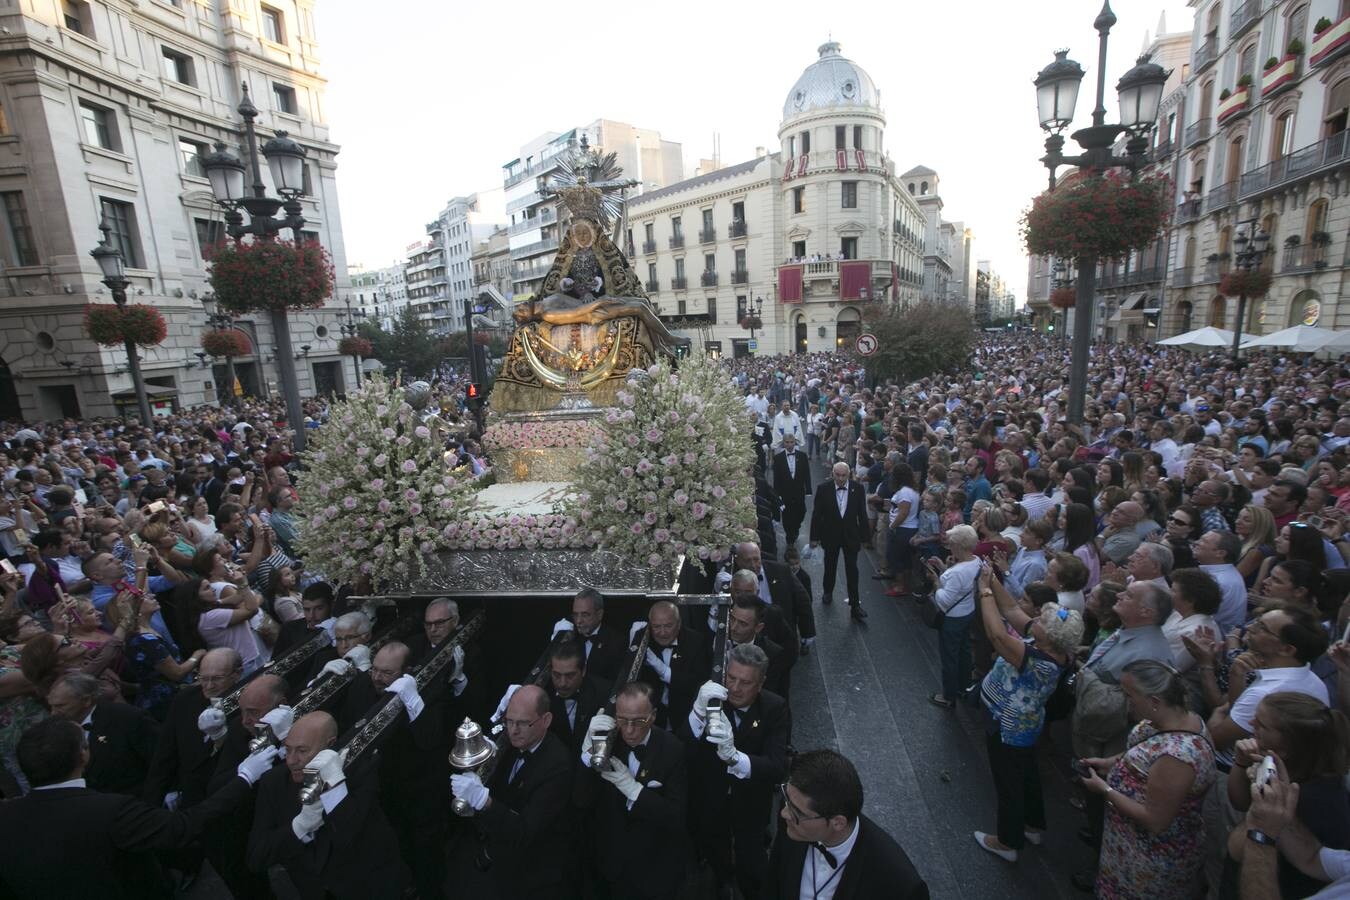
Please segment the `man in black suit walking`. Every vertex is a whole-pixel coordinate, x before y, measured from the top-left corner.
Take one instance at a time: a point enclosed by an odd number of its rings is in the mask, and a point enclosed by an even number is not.
[[[555,625],[555,632],[568,628],[573,629],[583,648],[585,673],[607,687],[616,678],[625,653],[621,635],[613,628],[603,623],[604,611],[604,596],[595,588],[583,588],[573,599],[571,620],[563,619]]]
[[[759,545],[750,542],[744,542],[734,546],[733,569],[746,570],[756,574],[759,582],[757,590],[758,596],[766,605],[766,633],[790,655],[787,661],[789,669],[795,663],[797,656],[812,644],[816,636],[814,617],[809,594],[785,564],[763,559]],[[785,681],[783,686],[786,693],[787,685]]]
[[[811,522],[810,543],[811,548],[823,547],[824,557],[823,592],[822,603],[832,603],[832,592],[835,585],[839,551],[843,551],[846,583],[852,618],[862,620],[868,615],[862,607],[859,594],[857,556],[862,543],[869,533],[864,487],[852,479],[849,465],[841,462],[834,464],[831,481],[821,484],[815,492]]]
[[[162,803],[168,808],[187,808],[202,801],[209,793],[208,786],[216,767],[216,759],[228,732],[225,714],[217,709],[206,714],[211,700],[232,691],[242,673],[242,662],[238,653],[230,648],[215,648],[202,657],[198,673],[199,684],[187,686],[178,692],[170,704],[145,784],[143,799],[152,805]]]
[[[788,546],[795,546],[806,511],[806,500],[811,492],[810,467],[807,455],[796,447],[796,435],[784,434],[782,442],[783,450],[775,455],[773,463],[774,488],[783,504],[782,521]]]
[[[48,694],[48,702],[53,715],[81,724],[88,736],[90,758],[83,774],[91,790],[142,796],[145,782],[155,750],[159,731],[158,723],[145,711],[130,705],[100,699],[102,684],[97,678],[81,673],[69,673],[56,680]]]
[[[269,768],[277,750],[271,748],[242,762],[229,783],[187,811],[172,811],[123,794],[104,793],[89,789],[85,775],[91,752],[79,724],[54,716],[27,729],[15,748],[20,766],[33,789],[29,794],[0,805],[0,897],[96,897],[106,900],[129,898],[173,898],[152,851],[181,848],[199,836],[207,825],[220,819],[250,794],[250,785]]]
[[[761,897],[765,900],[799,900],[821,896],[829,885],[834,885],[833,900],[928,900],[929,890],[895,840],[862,813],[863,788],[855,768],[846,758],[831,750],[816,750],[796,756],[782,790],[783,805],[780,814],[784,827],[779,830],[770,855],[768,877]]]

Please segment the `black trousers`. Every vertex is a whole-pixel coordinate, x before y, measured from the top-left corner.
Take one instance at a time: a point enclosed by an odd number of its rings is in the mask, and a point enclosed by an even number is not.
[[[843,552],[845,574],[848,598],[851,603],[859,601],[858,572],[857,560],[860,548],[843,545],[830,545],[821,543],[824,557],[823,592],[831,595],[835,586],[839,552]]]
[[[805,518],[806,510],[804,501],[787,501],[782,512],[782,521],[788,545],[794,545],[798,539],[802,522]]]
[[[1046,818],[1038,766],[1034,747],[1015,747],[1004,744],[998,733],[986,734],[989,762],[997,797],[997,837],[1004,845],[1018,851],[1025,845],[1025,828],[1042,830],[1046,829]]]

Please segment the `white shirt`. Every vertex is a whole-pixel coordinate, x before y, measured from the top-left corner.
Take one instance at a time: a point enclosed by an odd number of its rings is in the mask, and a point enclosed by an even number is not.
[[[1183,618],[1179,612],[1174,610],[1162,627],[1164,635],[1167,639],[1172,651],[1174,664],[1178,671],[1185,672],[1189,670],[1195,665],[1195,661],[1186,649],[1182,640],[1183,636],[1193,636],[1200,627],[1210,628],[1217,637],[1219,629],[1212,616],[1197,613]]]
[[[845,518],[848,500],[848,484],[843,487],[836,486],[836,500],[840,517],[841,519]]]
[[[772,426],[772,446],[775,450],[781,448],[784,436],[788,434],[795,435],[798,444],[804,444],[805,436],[800,418],[796,412],[791,410],[785,414],[780,412],[774,416]]]
[[[83,777],[80,777],[62,782],[34,787],[34,791],[71,788],[87,788],[86,781]]]
[[[1350,898],[1350,851],[1333,849],[1324,847],[1319,851],[1319,860],[1325,873],[1332,879],[1332,883],[1313,896],[1314,900],[1329,900],[1333,898]]]
[[[856,843],[859,832],[861,819],[857,819],[851,833],[844,841],[834,847],[828,848],[836,863],[836,867],[831,867],[821,852],[813,846],[808,849],[804,864],[799,890],[801,898],[810,898],[810,900],[832,900],[842,878],[842,871]]]
[[[1056,503],[1052,498],[1040,492],[1028,492],[1022,499],[1021,504],[1028,514],[1028,522],[1043,518],[1045,514]]]
[[[1219,629],[1218,637],[1221,638],[1234,628],[1242,624],[1247,619],[1247,590],[1244,578],[1233,564],[1203,564],[1198,567],[1212,576],[1221,588],[1223,598],[1219,610],[1213,615]]]

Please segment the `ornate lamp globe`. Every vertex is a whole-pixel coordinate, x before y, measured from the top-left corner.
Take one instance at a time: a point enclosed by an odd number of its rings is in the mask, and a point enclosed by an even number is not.
[[[1055,60],[1041,71],[1034,81],[1036,89],[1039,119],[1042,129],[1054,132],[1061,131],[1072,123],[1079,88],[1085,73],[1080,64],[1067,58],[1068,50],[1055,51]]]
[[[1155,126],[1165,84],[1170,72],[1153,62],[1145,55],[1138,58],[1137,64],[1120,79],[1117,86],[1121,125],[1131,132],[1146,131]]]

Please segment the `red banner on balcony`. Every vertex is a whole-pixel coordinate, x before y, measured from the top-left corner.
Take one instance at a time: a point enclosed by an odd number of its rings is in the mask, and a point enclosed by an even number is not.
[[[781,303],[801,303],[803,299],[803,265],[786,265],[778,268],[778,296]]]
[[[792,178],[795,161],[791,158],[789,158],[786,164],[782,180],[787,181]]]
[[[798,165],[796,174],[800,177],[805,174],[808,164],[808,154],[803,154],[798,160]]]
[[[870,292],[871,284],[871,263],[866,261],[848,261],[839,263],[840,287],[840,300],[855,300],[862,299],[864,289],[868,292],[867,299],[873,299]]]
[[[862,149],[855,149],[854,153],[855,153],[857,164],[858,171],[866,171],[867,169],[864,152]]]
[[[846,150],[836,150],[836,159],[837,169],[841,171],[847,170],[848,166],[848,158]]]

